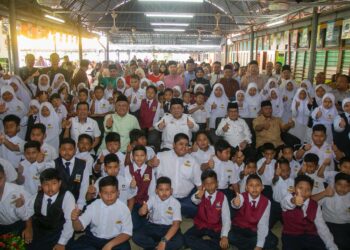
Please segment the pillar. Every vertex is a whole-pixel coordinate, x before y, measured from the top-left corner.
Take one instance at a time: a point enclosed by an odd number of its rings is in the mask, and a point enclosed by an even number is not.
[[[106,52],[106,58],[105,56],[106,60],[107,61],[109,62],[109,36],[107,33],[107,37]]]
[[[312,82],[313,82],[316,59],[316,48],[317,32],[318,20],[319,16],[318,11],[318,7],[313,7],[312,23],[310,43],[310,58],[308,67],[309,67],[308,75],[308,79]]]
[[[81,62],[83,58],[82,40],[82,32],[81,21],[81,17],[79,14],[78,19],[78,39],[79,55],[79,61]]]
[[[250,60],[251,62],[254,58],[254,31],[253,27],[251,27],[250,40]]]
[[[11,70],[16,74],[18,74],[19,70],[19,63],[18,44],[17,39],[16,20],[16,0],[13,0],[9,1],[9,14],[10,34],[10,41],[11,47],[10,45],[12,57],[12,68]]]

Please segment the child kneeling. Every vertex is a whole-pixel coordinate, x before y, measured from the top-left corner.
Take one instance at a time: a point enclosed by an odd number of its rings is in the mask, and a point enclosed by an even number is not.
[[[180,224],[182,220],[181,215],[181,206],[179,201],[172,196],[171,180],[167,177],[161,177],[157,180],[156,187],[156,195],[150,197],[149,201],[143,203],[143,205],[139,210],[140,216],[145,216],[149,211],[149,222],[134,233],[133,240],[137,245],[145,249],[171,250],[180,249],[183,245],[183,237],[180,231]]]
[[[85,212],[79,217],[80,211],[77,207],[72,212],[71,217],[74,230],[81,231],[85,229],[89,226],[89,230],[72,244],[70,248],[76,250],[80,249],[84,250],[88,249],[95,250],[103,249],[124,250],[130,250],[129,240],[132,235],[132,223],[130,211],[126,205],[118,199],[118,180],[113,176],[108,176],[102,178],[99,182],[99,195],[101,199],[96,200],[88,206]]]

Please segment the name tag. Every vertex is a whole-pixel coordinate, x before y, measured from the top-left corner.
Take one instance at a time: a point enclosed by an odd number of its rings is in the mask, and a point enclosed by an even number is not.
[[[232,173],[232,170],[231,169],[227,169],[228,174],[229,173]]]
[[[76,182],[80,183],[81,181],[81,175],[80,174],[76,174],[74,181],[75,182]]]
[[[122,224],[122,221],[118,220],[114,223],[118,224]]]

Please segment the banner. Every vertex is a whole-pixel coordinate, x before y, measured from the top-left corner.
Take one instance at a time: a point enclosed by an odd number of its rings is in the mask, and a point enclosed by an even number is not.
[[[326,37],[326,41],[332,41],[333,39],[334,34],[334,30],[335,22],[328,22],[327,25]]]
[[[342,32],[341,39],[350,39],[350,19],[345,19],[347,20],[343,20]]]

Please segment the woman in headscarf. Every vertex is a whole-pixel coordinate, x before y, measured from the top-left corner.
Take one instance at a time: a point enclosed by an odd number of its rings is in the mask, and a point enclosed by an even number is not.
[[[25,140],[29,142],[30,138],[31,129],[34,124],[39,122],[39,116],[40,104],[38,100],[36,99],[32,99],[29,104],[29,110],[27,114],[22,119],[21,123],[23,123],[27,128],[25,136]]]
[[[211,92],[211,88],[210,81],[204,78],[204,72],[203,68],[199,67],[195,69],[195,80],[194,78],[191,82],[190,80],[190,89],[191,93],[193,91],[194,93],[194,89],[197,84],[202,84],[205,88],[205,96],[209,97]]]
[[[311,99],[308,94],[307,90],[304,88],[299,88],[296,93],[295,97],[293,99],[291,106],[292,114],[292,118],[295,124],[294,127],[289,130],[289,133],[295,136],[303,143],[304,143],[308,142],[307,137],[307,127],[309,120],[309,119],[311,112]]]
[[[47,102],[45,102],[40,105],[39,116],[39,122],[45,125],[46,129],[46,135],[45,142],[54,147],[57,151],[59,147],[59,136],[61,131],[61,127],[60,123],[59,118],[51,103]]]
[[[263,89],[260,92],[260,94],[262,98],[262,100],[267,100],[269,97],[269,93],[270,89],[275,88],[276,88],[278,87],[278,83],[277,85],[278,80],[276,78],[272,77],[270,78],[269,78]]]
[[[269,98],[271,102],[272,106],[273,113],[271,114],[275,117],[281,118],[283,114],[284,108],[282,97],[278,88],[273,88],[269,90]]]
[[[181,98],[182,100],[182,91],[180,86],[177,85],[172,88],[173,90],[173,98]]]
[[[225,117],[227,113],[227,106],[229,102],[229,100],[225,92],[223,85],[219,83],[217,83],[213,86],[213,90],[210,96],[206,102],[206,107],[205,107],[208,111],[210,115],[209,123],[209,127],[214,134],[215,134],[216,123],[216,119]]]
[[[238,90],[235,95],[237,104],[238,104],[239,116],[244,119],[249,117],[248,105],[247,104],[245,100],[245,92],[242,90]]]
[[[66,82],[64,75],[60,73],[56,73],[58,74],[55,74],[53,81],[51,85],[52,93],[58,93],[59,88],[61,87],[64,82]]]
[[[252,82],[253,83],[249,83],[247,89],[245,93],[245,102],[247,103],[249,114],[248,118],[252,118],[253,119],[257,117],[261,107],[261,103],[262,99],[261,96],[258,91],[258,87],[257,84]]]
[[[327,137],[326,142],[330,144],[334,143],[333,142],[332,125],[335,118],[338,114],[335,104],[335,98],[333,94],[331,93],[327,93],[323,96],[322,101],[322,105],[321,105],[314,110],[313,111],[311,115],[313,120],[313,125],[319,124],[323,124],[326,127],[327,131]]]
[[[51,92],[50,81],[50,77],[46,74],[41,74],[38,79],[38,85],[37,92],[40,91],[45,91],[50,93]]]
[[[284,110],[282,118],[282,120],[285,124],[286,123],[292,118],[292,112],[291,107],[293,99],[297,90],[297,88],[296,84],[294,80],[288,80],[284,86],[285,87],[280,87],[281,91],[282,91],[282,95],[284,106]]]
[[[313,86],[310,80],[306,79],[305,79],[301,81],[300,87],[301,87],[306,89],[310,97],[313,98],[314,96],[315,91]]]
[[[12,76],[9,80],[9,84],[14,90],[17,98],[23,102],[25,106],[28,106],[32,98],[32,95],[30,91],[18,77]]]

